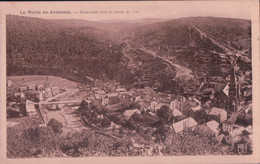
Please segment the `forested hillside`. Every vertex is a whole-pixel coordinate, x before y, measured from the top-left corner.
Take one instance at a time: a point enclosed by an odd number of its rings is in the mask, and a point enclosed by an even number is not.
[[[200,83],[202,78],[222,78],[222,82],[230,73],[231,64],[227,59],[227,54],[234,56],[240,53],[237,63],[241,74],[251,70],[251,25],[249,20],[221,18],[202,17],[167,20],[159,19],[148,19],[132,21],[109,21],[99,22],[80,20],[51,20],[7,15],[7,75],[32,74],[46,74],[57,75],[77,81],[84,81],[85,76],[102,79],[106,78],[118,81],[123,84],[138,87],[149,86],[164,91],[170,92],[175,91],[183,92],[183,88],[194,87]]]
[[[150,50],[154,51],[159,55],[167,57],[167,58],[191,69],[195,72],[203,72],[211,76],[221,76],[226,77],[229,73],[229,63],[215,53],[212,52],[226,53],[225,48],[232,50],[235,54],[239,51],[243,51],[248,50],[245,56],[251,59],[251,26],[250,21],[246,20],[222,18],[211,18],[198,17],[194,18],[189,18],[177,19],[145,26],[139,29],[136,29],[133,41],[133,44],[141,45]],[[250,68],[251,62],[249,61],[243,62],[245,61],[239,61],[241,67],[246,66],[244,67]],[[210,37],[216,41],[215,43],[207,37]]]
[[[122,77],[122,73],[127,74],[127,70],[120,63],[122,55],[120,49],[121,49],[120,45],[113,44],[113,39],[109,38],[109,34],[113,34],[91,27],[73,27],[60,22],[56,23],[52,20],[46,20],[34,18],[14,16],[9,15],[7,18],[7,55],[8,75],[17,74],[55,74],[57,75],[62,73],[67,74],[63,76],[69,76],[69,75],[82,78],[86,75],[96,78],[105,75],[109,78],[117,78],[115,79]]]

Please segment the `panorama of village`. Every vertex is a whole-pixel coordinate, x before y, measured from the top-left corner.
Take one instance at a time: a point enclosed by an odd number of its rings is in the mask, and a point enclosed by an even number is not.
[[[172,156],[248,155],[253,153],[252,75],[251,28],[251,21],[242,19],[210,17],[192,17],[173,19],[156,18],[116,22],[111,21],[65,20],[55,20],[13,15],[6,15],[7,45],[6,57],[7,63],[6,94],[7,158],[76,157],[95,157]]]
[[[81,135],[83,141],[75,139],[65,138],[66,142],[62,144],[61,148],[63,153],[69,156],[81,156],[82,150],[88,146],[89,139],[84,138],[87,133],[93,133],[102,137],[98,144],[106,143],[102,139],[106,139],[113,143],[112,148],[116,156],[128,155],[137,156],[154,156],[163,155],[169,151],[174,151],[174,148],[179,149],[183,149],[184,153],[205,154],[196,150],[208,149],[214,154],[248,154],[252,153],[252,102],[246,99],[252,94],[252,88],[244,88],[239,107],[232,104],[234,111],[227,111],[226,109],[216,107],[208,108],[208,104],[212,101],[221,101],[221,99],[228,99],[229,90],[228,83],[223,90],[223,94],[218,97],[214,97],[214,90],[210,87],[215,84],[204,84],[204,92],[209,99],[204,105],[195,95],[182,96],[170,94],[156,93],[152,88],[148,87],[141,89],[128,89],[114,81],[104,83],[104,82],[87,77],[89,83],[85,85],[67,80],[59,77],[45,76],[19,76],[15,77],[9,77],[7,84],[8,93],[7,112],[8,121],[6,126],[11,127],[25,121],[31,116],[30,120],[39,127],[47,127],[62,136],[69,135],[73,136],[74,133]],[[39,135],[47,135],[40,132],[34,128],[25,129],[21,135],[29,135],[31,142],[35,142],[33,138]],[[91,153],[87,155],[100,156],[106,156],[108,152],[104,153],[103,151],[109,150],[108,145],[103,145],[104,150]],[[33,156],[43,153],[35,147]],[[168,146],[175,144],[178,145],[171,150],[167,150]],[[181,152],[176,151],[176,155],[183,155]],[[207,148],[208,144],[215,146]],[[22,121],[16,119],[22,117]],[[187,151],[184,146],[188,146]],[[184,139],[187,135],[188,139]],[[121,150],[117,150],[122,146]]]

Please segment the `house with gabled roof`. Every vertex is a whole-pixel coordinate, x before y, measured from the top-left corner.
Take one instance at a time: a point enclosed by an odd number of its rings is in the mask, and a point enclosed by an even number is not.
[[[189,117],[190,118],[187,118],[178,122],[173,124],[172,126],[175,132],[175,133],[179,133],[189,129],[194,130],[195,128],[198,124],[193,118]]]
[[[175,117],[182,116],[183,115],[178,109],[174,109],[172,112],[172,115]]]
[[[219,123],[213,120],[210,121],[201,125],[198,125],[195,130],[195,132],[197,132],[199,134],[206,136],[218,136],[220,130],[219,127]]]
[[[30,85],[28,85],[27,88],[29,90],[35,90],[36,89],[36,85],[32,84]]]
[[[19,92],[22,92],[27,91],[27,86],[23,86],[19,87]]]
[[[219,127],[219,123],[213,120],[210,121],[206,123],[207,127],[208,127],[213,131],[216,136],[218,135],[220,130]]]
[[[39,91],[43,91],[44,90],[44,86],[41,84],[40,84],[36,86],[36,90]]]
[[[227,112],[226,110],[221,108],[213,107],[208,114],[208,120],[211,121],[209,120],[214,120],[220,123],[225,122],[223,121],[227,120]]]

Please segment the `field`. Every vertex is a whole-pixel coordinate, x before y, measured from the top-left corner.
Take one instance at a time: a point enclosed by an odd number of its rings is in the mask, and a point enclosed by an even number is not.
[[[26,86],[32,84],[38,85],[40,84],[44,84],[44,82],[48,76],[48,80],[50,83],[50,87],[55,86],[59,87],[60,88],[64,87],[69,88],[75,88],[77,87],[77,83],[60,77],[52,76],[34,75],[29,75],[27,76],[9,76],[8,75],[7,80],[11,80],[13,82],[13,86],[16,90],[17,89],[21,86]]]

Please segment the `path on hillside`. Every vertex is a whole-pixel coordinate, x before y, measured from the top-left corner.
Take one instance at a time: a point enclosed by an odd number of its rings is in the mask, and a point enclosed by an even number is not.
[[[232,51],[236,51],[236,50],[228,45],[229,44],[223,45],[223,44],[219,42],[215,39],[201,30],[197,27],[193,25],[192,26],[200,35],[202,39],[203,37],[207,38],[214,44],[220,48],[228,54],[231,55],[232,53]]]
[[[191,74],[194,73],[189,69],[183,66],[177,65],[179,64],[174,63],[168,59],[162,56],[156,54],[156,52],[149,50],[146,48],[142,46],[139,48],[138,49],[154,57],[155,58],[159,58],[163,60],[163,61],[177,69],[176,76],[177,77],[182,77],[184,76],[189,78],[193,78],[195,77]],[[128,41],[125,41],[126,44],[128,49],[135,49],[131,47]],[[126,57],[129,58],[129,56]],[[131,62],[131,59],[130,60]]]
[[[189,69],[183,66],[177,65],[179,64],[174,63],[168,59],[162,56],[158,55],[154,52],[145,48],[146,47],[140,47],[142,48],[138,48],[148,54],[152,55],[153,57],[162,59],[165,62],[177,69],[176,76],[177,77],[179,77],[186,76],[190,78],[194,78],[195,77],[191,74],[194,73]]]
[[[249,49],[243,50],[238,50],[234,48],[228,44],[224,44],[218,41],[217,40],[217,39],[211,36],[204,32],[200,29],[194,25],[191,26],[200,34],[201,38],[203,37],[207,38],[214,44],[220,48],[225,52],[223,53],[222,53],[214,51],[209,51],[211,52],[219,55],[219,57],[227,59],[232,65],[233,62],[231,58],[230,58],[231,56],[234,57],[236,56],[241,58],[241,60],[247,63],[249,63],[251,62],[251,58],[250,60],[245,53],[249,51]]]

